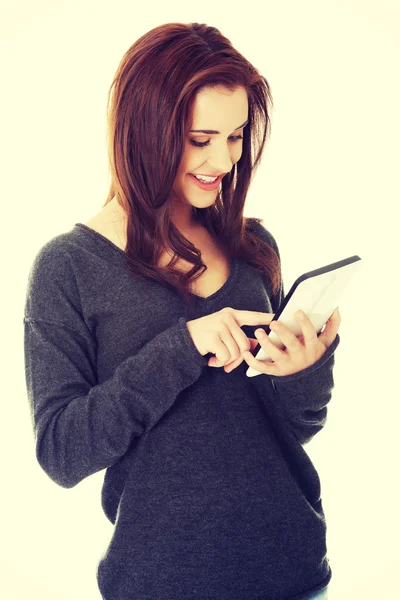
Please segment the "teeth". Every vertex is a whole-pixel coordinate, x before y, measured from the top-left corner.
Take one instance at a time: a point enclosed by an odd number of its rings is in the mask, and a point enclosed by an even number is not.
[[[197,179],[206,183],[212,182],[216,181],[217,177],[214,178],[208,177],[199,176],[195,175],[195,176]]]

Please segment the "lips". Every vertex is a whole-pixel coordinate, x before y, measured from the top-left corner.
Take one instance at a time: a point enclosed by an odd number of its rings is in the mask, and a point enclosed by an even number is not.
[[[210,183],[207,183],[200,180],[196,178],[194,174],[190,173],[189,172],[189,176],[191,176],[198,187],[206,191],[212,191],[218,188],[224,175],[224,174],[219,175],[216,180]]]
[[[193,175],[208,177],[220,177],[220,176],[225,174],[223,173],[217,174],[211,175],[213,174],[200,174],[190,173]]]

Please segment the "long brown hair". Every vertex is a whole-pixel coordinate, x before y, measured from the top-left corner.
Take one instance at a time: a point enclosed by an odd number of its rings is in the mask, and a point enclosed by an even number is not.
[[[222,180],[221,188],[214,204],[203,209],[194,208],[196,221],[204,226],[214,238],[220,241],[230,256],[242,258],[258,271],[268,274],[273,294],[277,293],[280,283],[280,262],[276,252],[269,244],[259,239],[252,229],[261,219],[249,219],[243,216],[244,203],[253,174],[259,165],[266,140],[270,133],[270,110],[273,104],[268,82],[232,45],[217,28],[197,23],[169,23],[157,27],[142,35],[127,51],[121,60],[109,91],[107,112],[108,130],[107,134],[111,185],[104,206],[115,197],[127,215],[127,266],[133,277],[154,279],[174,288],[182,295],[186,303],[191,304],[193,298],[188,288],[206,269],[199,250],[179,232],[170,219],[170,194],[181,161],[187,133],[191,129],[195,96],[202,88],[220,88],[232,91],[242,86],[247,90],[249,109],[249,125],[244,128],[242,154],[240,159]],[[168,267],[157,266],[161,253],[167,248],[172,250],[173,258]],[[195,266],[186,273],[172,268],[181,257]]]

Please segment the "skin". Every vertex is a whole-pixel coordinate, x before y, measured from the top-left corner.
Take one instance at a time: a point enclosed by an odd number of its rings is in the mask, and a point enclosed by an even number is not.
[[[195,99],[193,109],[193,122],[189,130],[208,129],[217,130],[219,134],[188,133],[180,165],[172,188],[171,205],[171,220],[183,235],[191,236],[198,233],[199,227],[194,218],[193,207],[204,208],[215,202],[219,190],[203,191],[197,186],[188,173],[211,174],[228,173],[239,160],[242,154],[243,139],[233,140],[232,136],[243,136],[243,128],[234,129],[248,119],[248,101],[246,89],[239,87],[233,92],[220,88],[215,89],[205,88],[198,93]],[[286,327],[279,322],[280,329],[275,332],[287,348],[283,350],[277,348],[269,339],[264,330],[260,329],[255,331],[256,338],[247,338],[238,325],[238,336],[242,335],[252,351],[259,343],[274,363],[257,360],[249,351],[242,352],[241,356],[224,366],[225,372],[230,372],[245,360],[247,364],[261,373],[278,376],[288,375],[304,369],[318,361],[335,338],[341,321],[337,308],[327,323],[323,332],[318,335],[309,318],[304,313],[304,320],[300,322],[302,333],[298,338]],[[126,218],[119,204],[111,201],[109,208],[117,220]],[[213,356],[208,362],[209,366],[222,367]],[[191,141],[210,143],[203,147],[195,147]],[[276,322],[272,321],[269,326],[273,329]],[[275,314],[270,313],[271,320]]]
[[[307,315],[302,311],[297,311],[294,316],[298,321],[303,333],[297,337],[282,323],[271,320],[269,325],[287,348],[281,349],[272,343],[263,329],[259,329],[255,331],[256,338],[248,338],[252,351],[259,344],[267,354],[274,362],[272,363],[257,359],[248,351],[243,351],[240,357],[224,366],[224,370],[229,373],[245,360],[248,365],[261,373],[276,376],[282,376],[296,373],[310,366],[319,360],[335,339],[341,322],[339,311],[337,307],[327,322],[323,332],[318,335],[316,329]],[[209,361],[208,366],[221,366],[213,356]],[[274,313],[265,313],[270,315],[273,320]],[[299,315],[304,317],[299,320]]]
[[[234,130],[248,119],[248,102],[247,93],[244,88],[238,87],[233,93],[221,88],[216,89],[204,88],[196,96],[193,108],[193,122],[189,130],[209,129],[219,131],[219,134],[192,133],[188,132],[182,158],[172,190],[171,205],[171,218],[175,226],[182,232],[188,232],[197,226],[193,213],[193,207],[206,208],[214,203],[218,194],[218,188],[214,191],[202,191],[195,183],[189,173],[204,174],[210,174],[229,173],[233,167],[239,160],[242,154],[243,139],[233,140],[232,136],[243,136],[244,127]],[[206,147],[196,147],[192,144],[193,140],[197,142],[210,142]]]
[[[172,187],[171,202],[171,219],[176,228],[185,236],[192,239],[201,233],[202,227],[196,222],[193,212],[193,207],[204,208],[214,204],[219,191],[204,191],[197,186],[188,173],[207,174],[228,173],[239,160],[242,154],[243,139],[233,140],[232,136],[243,136],[244,127],[234,130],[248,119],[248,101],[246,89],[240,86],[233,93],[221,87],[216,89],[204,88],[196,95],[193,107],[193,121],[189,129],[210,129],[219,131],[219,134],[187,133],[184,149],[178,171]],[[126,246],[126,213],[114,197],[102,211],[105,219],[108,214],[118,232],[121,248]],[[206,147],[195,147],[192,141],[209,143]]]
[[[185,147],[181,162],[172,190],[172,220],[177,228],[183,232],[189,232],[196,229],[192,207],[204,208],[214,203],[219,190],[206,192],[198,188],[188,173],[209,174],[228,173],[241,157],[243,140],[233,141],[231,136],[243,135],[243,129],[234,129],[248,119],[248,102],[246,90],[238,87],[233,93],[223,89],[211,89],[206,88],[197,94],[194,106],[193,124],[189,129],[211,129],[219,131],[219,134],[188,133]],[[257,360],[250,352],[243,352],[239,358],[224,366],[225,372],[230,372],[245,360],[247,364],[262,373],[279,376],[292,374],[306,368],[318,361],[335,338],[341,321],[337,308],[327,323],[323,333],[318,335],[308,316],[303,313],[305,319],[300,322],[302,333],[298,338],[286,327],[280,323],[276,334],[287,347],[283,350],[277,348],[269,339],[264,330],[260,329],[255,332],[256,338],[246,338],[250,343],[250,350],[254,349],[259,343],[274,363]],[[202,148],[193,146],[191,140],[210,143]],[[213,356],[208,362],[209,366],[222,367]],[[274,329],[276,322],[272,321],[269,326]]]

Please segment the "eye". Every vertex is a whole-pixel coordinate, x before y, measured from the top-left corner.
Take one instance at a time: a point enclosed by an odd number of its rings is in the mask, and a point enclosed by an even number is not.
[[[194,140],[190,140],[191,144],[197,147],[204,147],[209,145],[210,141],[209,139],[207,142],[198,142]],[[241,139],[243,139],[243,136],[239,135],[237,136],[230,136],[228,139],[234,143]]]

